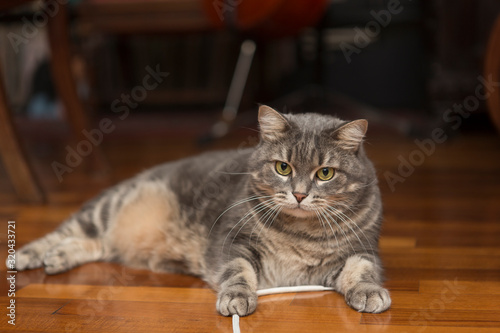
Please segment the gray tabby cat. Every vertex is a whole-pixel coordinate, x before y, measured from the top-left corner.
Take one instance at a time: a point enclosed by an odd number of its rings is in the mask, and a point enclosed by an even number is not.
[[[86,204],[55,231],[23,247],[17,254],[16,269],[21,270],[45,267],[46,274],[56,274],[91,261],[117,261],[133,267],[150,269],[157,272],[179,272],[200,276],[218,292],[217,309],[222,315],[250,315],[257,307],[257,289],[281,286],[320,285],[331,287],[345,296],[346,303],[358,311],[378,313],[388,309],[391,303],[389,292],[382,287],[382,270],[378,252],[378,239],[382,216],[381,200],[375,172],[361,145],[368,125],[365,120],[346,122],[330,116],[314,114],[283,115],[266,106],[260,106],[259,113],[261,141],[257,147],[240,151],[213,152],[158,166],[112,188]]]

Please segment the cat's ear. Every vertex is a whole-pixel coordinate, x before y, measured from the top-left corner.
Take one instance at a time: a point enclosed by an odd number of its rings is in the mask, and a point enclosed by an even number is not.
[[[339,146],[344,149],[354,151],[358,151],[360,146],[367,131],[368,127],[368,121],[364,119],[360,119],[348,123],[335,130],[333,133],[334,138],[339,141]]]
[[[259,106],[258,118],[258,122],[259,120],[261,139],[268,141],[274,141],[278,140],[283,137],[285,133],[290,127],[290,125],[283,115],[278,112],[270,107],[263,105]]]

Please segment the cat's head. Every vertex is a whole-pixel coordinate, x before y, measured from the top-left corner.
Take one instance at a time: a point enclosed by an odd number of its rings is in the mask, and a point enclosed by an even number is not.
[[[260,142],[252,156],[249,167],[252,175],[251,185],[255,191],[267,199],[269,206],[276,205],[281,208],[281,212],[298,218],[316,217],[316,211],[348,204],[356,200],[363,188],[372,185],[376,186],[376,177],[372,164],[365,155],[362,144],[368,125],[367,120],[358,120],[347,122],[331,116],[311,113],[305,114],[281,114],[268,106],[261,106],[259,110]]]

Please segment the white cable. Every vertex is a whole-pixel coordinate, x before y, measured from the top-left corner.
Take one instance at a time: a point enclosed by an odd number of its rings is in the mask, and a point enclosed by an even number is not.
[[[239,325],[239,316],[236,314],[235,313],[232,317],[232,319],[233,333],[241,333]]]
[[[283,293],[303,292],[322,291],[329,291],[333,290],[333,288],[321,286],[319,285],[307,285],[303,286],[280,287],[258,290],[256,295],[261,296]]]
[[[301,286],[281,287],[271,288],[259,290],[257,292],[257,296],[262,296],[276,294],[287,293],[302,292],[325,291],[330,291],[335,289],[330,287],[326,287],[319,285],[307,285],[305,286]],[[232,317],[233,333],[241,333],[239,325],[239,316],[235,313]]]

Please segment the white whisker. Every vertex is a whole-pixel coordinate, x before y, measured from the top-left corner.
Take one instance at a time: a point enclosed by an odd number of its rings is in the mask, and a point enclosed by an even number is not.
[[[325,236],[325,240],[327,241],[328,245],[329,246],[330,246],[329,243],[328,233],[327,232],[325,223],[324,223],[322,218],[317,208],[313,208],[317,217],[323,228]],[[337,240],[337,244],[338,246],[338,242]]]
[[[366,240],[370,248],[371,253],[374,255],[374,251],[371,245],[371,244],[363,230],[350,218],[345,214],[339,210],[331,206],[328,206],[327,210],[328,209],[334,214],[342,220],[354,234],[358,240],[358,242],[362,245],[364,249],[368,252],[368,250],[357,234],[357,232],[352,228],[348,222],[350,222],[361,232],[363,236]]]
[[[267,222],[276,209],[280,206],[280,204],[276,204],[268,210],[260,219],[259,217],[259,221],[261,221],[261,219],[265,219],[266,218],[264,225],[268,223]],[[254,232],[258,225],[257,222],[253,228],[249,238],[249,245]]]
[[[271,227],[278,216],[283,208],[282,204],[277,210],[272,219],[271,218],[271,223],[269,223],[269,227],[267,227],[268,229],[271,228]],[[257,242],[259,241],[260,237],[260,235],[263,229],[261,229],[258,236],[257,237]],[[264,227],[265,227],[267,223],[267,221],[265,225],[264,223]]]
[[[215,225],[222,216],[231,209],[241,204],[255,200],[273,197],[271,196],[251,196],[253,197],[246,198],[238,201],[234,203],[221,213],[218,217],[214,222],[208,234],[208,237],[210,237],[212,231]]]
[[[320,213],[324,219],[326,223],[327,223],[331,230],[333,235],[334,235],[337,245],[338,248],[340,248],[340,244],[336,235],[335,231],[334,231],[332,226],[330,222],[327,217],[328,217],[323,208],[321,211],[320,209]],[[339,225],[335,222],[337,225],[337,226]]]
[[[349,238],[345,232],[337,222],[334,217],[329,214],[327,214],[325,213],[330,211],[326,210],[328,207],[325,207],[326,209],[323,209],[324,215],[327,218],[331,219],[331,221],[335,223],[335,224],[338,228],[347,241],[354,252],[355,253],[357,253],[355,249],[349,239]]]
[[[273,213],[269,216],[259,232],[259,233],[256,240],[256,244],[257,244],[260,238],[260,236],[262,232],[266,226],[269,219],[270,218],[271,218],[269,226],[269,229],[281,211],[283,207],[282,205],[278,204],[277,203],[277,208],[274,209],[275,213]]]
[[[249,218],[249,220],[259,212],[266,208],[268,203],[274,199],[271,198],[260,203],[254,207],[253,207],[235,224],[230,230],[227,234],[224,240],[221,250],[221,255],[224,251],[225,244],[227,240],[227,239],[234,229],[242,222],[251,214],[252,214]],[[235,237],[239,232],[242,229],[240,228],[236,234]],[[247,223],[245,222],[244,222],[243,226]]]

